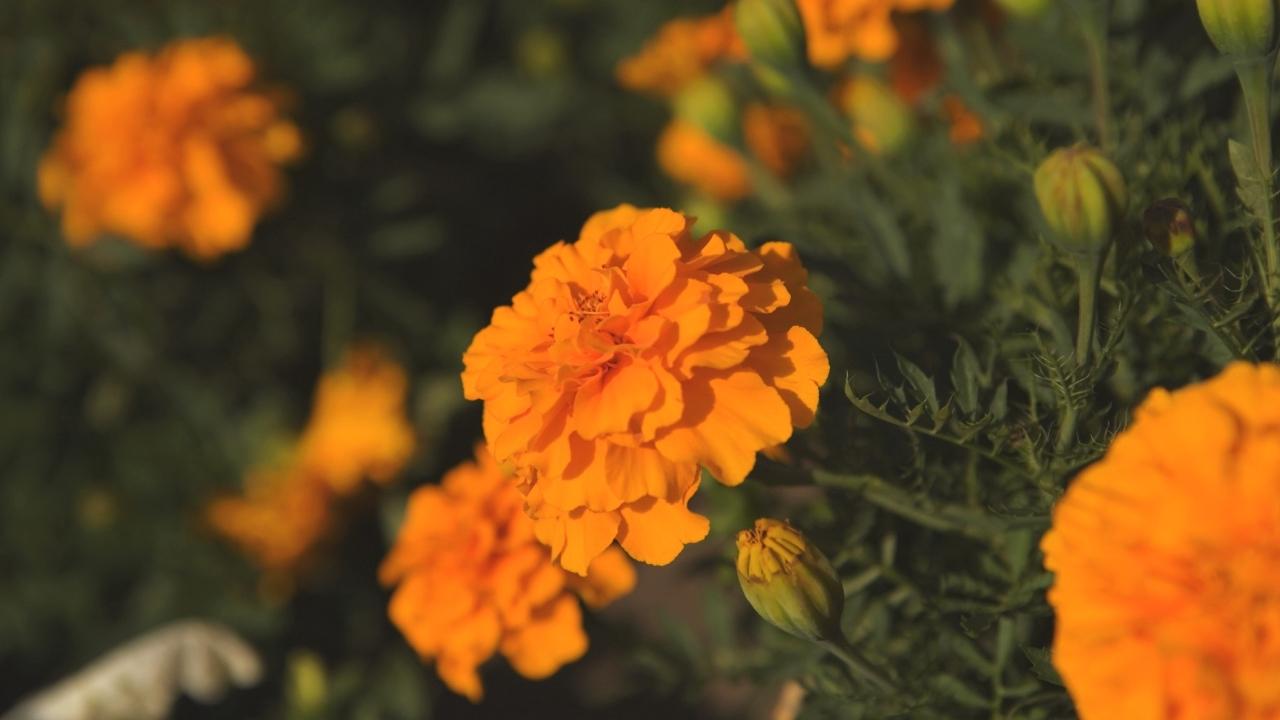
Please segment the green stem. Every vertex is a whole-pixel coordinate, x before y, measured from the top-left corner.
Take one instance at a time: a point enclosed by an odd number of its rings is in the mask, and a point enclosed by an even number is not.
[[[1076,257],[1076,268],[1079,292],[1078,322],[1075,349],[1075,361],[1077,366],[1084,366],[1089,359],[1095,327],[1096,305],[1096,297],[1099,286],[1101,266],[1106,254],[1105,250],[1095,255],[1082,255]]]
[[[1277,294],[1280,289],[1280,254],[1278,254],[1273,201],[1273,166],[1271,124],[1271,100],[1275,61],[1274,52],[1261,59],[1237,63],[1236,70],[1242,89],[1249,127],[1251,145],[1261,188],[1265,200],[1259,209],[1261,217],[1257,218],[1261,226],[1264,264],[1261,282],[1266,305],[1271,310],[1273,322],[1280,324],[1280,298]],[[1280,345],[1280,334],[1273,339]]]
[[[1094,0],[1097,7],[1092,7],[1083,19],[1083,33],[1087,48],[1090,69],[1091,91],[1095,123],[1100,145],[1104,151],[1110,151],[1112,144],[1109,80],[1107,56],[1107,42],[1111,0]]]
[[[834,655],[844,662],[850,673],[854,678],[872,686],[877,690],[883,693],[897,693],[898,689],[892,680],[859,654],[840,633],[833,633],[833,639],[820,641],[821,645]]]

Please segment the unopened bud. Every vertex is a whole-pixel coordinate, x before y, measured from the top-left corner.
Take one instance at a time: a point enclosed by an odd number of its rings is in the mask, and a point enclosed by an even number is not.
[[[803,23],[794,0],[738,0],[734,11],[735,25],[753,60],[775,70],[786,70],[803,66],[806,61],[806,37]]]
[[[1154,203],[1146,209],[1143,215],[1143,227],[1146,238],[1159,252],[1170,257],[1177,257],[1187,252],[1194,246],[1196,235],[1193,220],[1187,206],[1176,198],[1165,198]]]
[[[1006,11],[1015,16],[1025,18],[1032,18],[1040,16],[1048,7],[1050,0],[997,0],[997,4]]]
[[[674,102],[676,116],[697,126],[723,143],[734,143],[738,132],[738,112],[733,95],[725,83],[713,77],[709,76],[690,85],[677,96]]]
[[[914,134],[915,122],[910,108],[887,85],[871,76],[859,75],[847,81],[837,92],[836,102],[845,115],[852,121],[855,137],[867,150],[878,154],[891,155],[908,143]]]
[[[1123,176],[1113,163],[1097,149],[1082,143],[1057,150],[1042,162],[1034,176],[1035,192],[1041,209],[1055,240],[1063,250],[1073,254],[1095,255],[1105,249],[1112,237],[1128,206],[1128,192]]]
[[[1202,22],[1212,42],[1223,54],[1237,58],[1261,58],[1276,49],[1276,0],[1196,0]]]
[[[833,640],[842,637],[839,626],[844,602],[843,588],[827,558],[798,531],[784,521],[762,518],[755,521],[754,529],[741,531],[737,536],[738,556],[736,566],[741,587],[748,601],[760,616],[777,627],[791,634],[812,640]]]

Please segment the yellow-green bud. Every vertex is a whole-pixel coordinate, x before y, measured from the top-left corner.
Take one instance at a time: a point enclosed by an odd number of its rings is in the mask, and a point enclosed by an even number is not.
[[[680,118],[696,125],[714,137],[725,143],[733,143],[737,137],[739,124],[737,107],[732,92],[724,83],[713,76],[707,76],[684,89],[674,100],[675,114]]]
[[[1055,241],[1066,251],[1073,254],[1093,255],[1105,250],[1128,207],[1128,192],[1123,176],[1113,163],[1097,149],[1083,143],[1057,150],[1042,162],[1034,176],[1035,194]]]
[[[747,47],[753,60],[772,68],[781,70],[802,67],[806,61],[806,37],[803,23],[794,0],[738,0],[734,11],[735,23],[738,33]]]
[[[837,101],[845,115],[852,120],[855,137],[867,150],[878,154],[891,155],[906,145],[914,135],[915,122],[911,109],[884,83],[870,75],[858,75],[848,81],[838,93]]]
[[[737,537],[738,555],[736,566],[741,587],[748,601],[760,616],[777,627],[791,634],[812,640],[834,640],[842,637],[839,626],[844,601],[843,588],[827,558],[798,531],[786,522],[767,518],[757,519],[753,529],[740,532]]]
[[[1196,235],[1193,221],[1187,206],[1176,198],[1166,198],[1156,202],[1147,208],[1143,215],[1143,227],[1145,236],[1155,249],[1168,257],[1177,257],[1188,251],[1194,246]]]
[[[1048,8],[1050,0],[997,0],[997,3],[1005,10],[1013,15],[1024,18],[1030,18],[1037,17],[1042,14]]]
[[[1202,22],[1212,42],[1223,54],[1238,58],[1255,58],[1267,55],[1276,48],[1276,0],[1196,0]]]

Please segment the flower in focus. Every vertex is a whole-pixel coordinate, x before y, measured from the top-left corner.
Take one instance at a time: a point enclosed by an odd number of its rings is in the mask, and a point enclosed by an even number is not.
[[[737,200],[751,193],[751,183],[747,162],[737,150],[723,143],[702,128],[690,122],[678,118],[671,121],[658,138],[656,151],[659,165],[667,175],[678,182],[691,186],[710,197],[724,201]]]
[[[1049,597],[1058,617],[1052,657],[1084,718],[1258,720],[1280,716],[1280,577],[1275,570],[1280,548],[1280,370],[1278,366],[1235,363],[1213,379],[1173,392],[1155,389],[1139,409],[1131,426],[1116,438],[1104,458],[1081,473],[1054,510],[1052,528],[1042,542],[1046,567],[1056,575]]]
[[[871,61],[883,61],[889,59],[898,48],[899,36],[893,21],[894,12],[939,11],[949,9],[955,0],[796,0],[806,29],[810,62],[819,68],[834,69],[853,57]]]
[[[616,70],[618,81],[625,89],[667,97],[673,96],[701,77],[720,60],[743,61],[747,56],[746,50],[735,29],[731,6],[727,6],[720,13],[700,18],[680,18],[666,22],[638,53],[621,61]]]
[[[39,194],[47,208],[61,208],[63,233],[71,245],[84,246],[106,232],[122,235],[147,248],[179,247],[196,258],[209,259],[246,246],[255,222],[282,194],[281,164],[298,156],[301,144],[297,128],[281,116],[279,100],[253,88],[255,69],[252,60],[229,38],[208,38],[174,42],[152,56],[136,52],[123,54],[111,66],[91,69],[80,77],[67,98],[65,124],[40,162],[38,173]]]
[[[348,350],[338,367],[324,375],[317,386],[311,417],[300,440],[301,462],[328,482],[338,494],[350,493],[364,477],[385,483],[395,476],[411,456],[415,445],[414,431],[406,415],[407,378],[404,371],[376,347],[364,346]]]
[[[388,607],[392,621],[421,656],[435,660],[439,675],[450,688],[477,702],[483,694],[477,667],[500,651],[520,674],[531,679],[543,679],[584,654],[588,645],[575,592],[591,607],[600,607],[629,592],[635,584],[634,568],[620,551],[613,550],[597,557],[584,577],[573,576],[552,564],[547,549],[536,540],[532,521],[523,511],[524,498],[488,451],[478,447],[475,462],[465,462],[447,473],[441,485],[419,488],[411,496],[397,540],[378,572],[385,585],[398,585]]]
[[[795,108],[774,105],[752,104],[743,109],[742,130],[744,143],[756,158],[774,175],[784,179],[791,176],[809,150],[811,141],[809,124],[805,115]]]
[[[843,588],[826,556],[801,533],[785,521],[762,518],[755,521],[753,529],[739,532],[736,541],[738,552],[736,563],[737,575],[745,597],[760,616],[775,626],[793,635],[812,640],[841,639],[840,620],[844,604]]]
[[[684,545],[704,538],[708,520],[687,509],[703,466],[723,484],[738,485],[754,467],[756,452],[787,440],[794,428],[811,424],[830,365],[818,341],[823,311],[791,244],[773,241],[752,252],[736,236],[719,230],[695,238],[689,217],[667,209],[641,209],[625,205],[589,218],[575,244],[558,243],[536,257],[529,287],[493,313],[492,323],[478,333],[464,356],[463,386],[467,398],[484,401],[484,428],[493,454],[514,464],[538,535],[565,569],[581,574],[616,539],[634,559],[664,565],[676,557]]]
[[[283,461],[252,470],[245,479],[243,496],[230,496],[216,499],[206,508],[205,517],[213,531],[238,547],[271,576],[284,577],[294,574],[308,558],[311,551],[332,526],[331,493],[327,484],[320,478],[304,469],[292,457]]]

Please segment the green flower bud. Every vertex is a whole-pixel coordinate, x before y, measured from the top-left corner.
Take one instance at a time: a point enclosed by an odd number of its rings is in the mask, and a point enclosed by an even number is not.
[[[1082,143],[1052,153],[1035,171],[1034,186],[1039,204],[1055,240],[1063,250],[1073,254],[1096,255],[1106,248],[1128,206],[1128,193],[1124,179],[1113,163],[1097,149]]]
[[[728,87],[721,81],[712,76],[708,76],[687,87],[675,98],[674,105],[676,116],[696,125],[722,142],[733,143],[737,137],[739,125],[738,112],[734,98]]]
[[[754,529],[740,532],[737,537],[738,555],[736,566],[741,587],[748,601],[760,616],[777,627],[793,635],[812,640],[844,641],[839,626],[844,601],[843,588],[827,558],[798,531],[784,521],[762,518],[755,521]]]
[[[870,152],[886,155],[892,155],[906,145],[913,137],[915,130],[915,121],[911,109],[884,83],[869,75],[858,75],[851,79],[837,92],[836,101],[843,113],[852,120],[855,138]]]
[[[754,60],[774,69],[783,70],[804,66],[806,60],[806,37],[803,23],[794,0],[738,0],[734,11],[736,28]]]
[[[1275,0],[1197,0],[1197,5],[1203,25],[1215,46],[1225,55],[1241,58],[1257,58],[1271,53],[1276,47]]]
[[[1050,0],[997,0],[997,4],[1006,11],[1015,16],[1025,18],[1032,18],[1040,16],[1048,8]]]
[[[1196,235],[1194,226],[1190,212],[1186,205],[1176,198],[1166,198],[1156,202],[1147,208],[1143,215],[1143,227],[1146,238],[1161,253],[1170,257],[1177,257],[1187,252],[1194,246]]]

